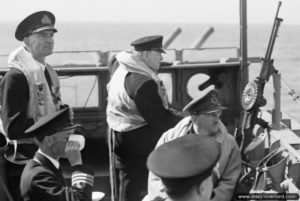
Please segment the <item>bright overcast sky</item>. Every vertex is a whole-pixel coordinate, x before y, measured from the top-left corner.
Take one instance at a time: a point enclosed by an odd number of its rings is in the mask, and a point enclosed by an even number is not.
[[[19,21],[29,14],[39,10],[48,10],[54,13],[58,21],[97,21],[108,22],[112,21],[117,22],[152,22],[191,23],[239,23],[239,0],[0,0],[0,21]],[[248,23],[272,23],[276,10],[278,4],[278,0],[247,0],[248,10]],[[281,8],[280,15],[286,24],[300,24],[300,0],[282,0],[283,3]]]

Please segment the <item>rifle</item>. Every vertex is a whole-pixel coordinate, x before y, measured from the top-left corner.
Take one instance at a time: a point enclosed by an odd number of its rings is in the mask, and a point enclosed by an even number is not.
[[[243,156],[243,153],[245,148],[251,141],[254,137],[252,134],[255,125],[257,124],[264,128],[268,128],[268,123],[262,119],[257,117],[260,111],[260,107],[265,106],[267,102],[263,96],[265,84],[267,83],[271,75],[277,72],[273,65],[273,59],[271,58],[276,37],[278,36],[279,27],[283,19],[278,17],[279,10],[282,2],[280,0],[279,2],[272,30],[267,49],[265,56],[262,60],[262,65],[261,70],[259,76],[255,80],[248,83],[245,87],[243,91],[241,99],[241,103],[243,110],[243,117],[239,127],[238,131],[241,135],[240,149]]]

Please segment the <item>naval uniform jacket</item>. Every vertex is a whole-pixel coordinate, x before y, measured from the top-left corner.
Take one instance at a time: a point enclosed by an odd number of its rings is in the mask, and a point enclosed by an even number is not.
[[[108,89],[108,101],[106,113],[107,113],[107,121],[110,128],[118,132],[123,132],[125,133],[142,127],[148,125],[159,130],[165,130],[170,128],[170,124],[174,127],[174,119],[177,119],[176,124],[180,118],[176,118],[170,110],[166,90],[162,82],[157,75],[158,74],[146,64],[143,57],[136,52],[124,51],[115,56],[120,64],[118,68],[114,73],[107,87]]]
[[[15,68],[11,68],[6,74],[1,83],[1,118],[3,123],[4,129],[7,135],[11,140],[16,139],[27,138],[24,135],[24,131],[31,126],[35,122],[34,117],[28,116],[28,106],[30,99],[30,93],[29,84],[26,77],[22,71]],[[51,78],[47,79],[50,80]]]
[[[76,165],[72,167],[72,186],[68,187],[66,184],[61,171],[56,168],[51,161],[41,154],[36,152],[35,159],[30,160],[30,161],[25,167],[22,174],[20,187],[22,196],[25,201],[90,201],[91,197],[94,180],[93,171],[87,167],[83,165]]]
[[[26,138],[30,138],[24,134],[25,130],[34,124],[35,121],[33,117],[28,117],[28,106],[30,99],[30,91],[28,82],[26,77],[22,71],[16,68],[11,68],[6,74],[1,83],[1,118],[3,125],[4,131],[10,140],[18,140]],[[18,146],[18,151],[24,155],[30,158],[32,157],[37,149],[37,146],[28,144],[25,144],[25,146]]]
[[[143,166],[145,166],[146,159],[149,154],[154,148],[162,133],[174,126],[182,118],[173,114],[166,105],[167,104],[165,99],[166,95],[160,84],[159,79],[141,59],[137,54],[129,52],[122,52],[117,55],[118,62],[120,62],[120,65],[113,75],[113,76],[108,86],[108,95],[107,120],[110,127],[112,129],[116,132],[116,144],[115,153],[125,166],[137,164],[138,161],[133,161],[136,159],[142,162]],[[117,161],[116,167],[123,168],[119,166]]]
[[[228,133],[226,128],[221,121],[219,127],[219,131],[215,137],[218,142],[221,143],[221,156],[217,165],[219,174],[214,176],[214,184],[213,195],[212,201],[229,201],[233,198],[234,191],[242,169],[240,152],[237,144],[233,136]],[[164,133],[157,143],[156,148],[163,144],[167,142],[188,134],[193,134],[191,122],[191,117],[186,117],[181,121],[173,128]],[[164,187],[160,179],[151,172],[149,172],[148,188],[148,192],[150,199],[159,196],[165,198],[166,194],[162,190]]]
[[[27,80],[25,76],[21,70],[15,68],[11,68],[6,74],[1,83],[2,90],[1,99],[2,99],[1,118],[6,133],[9,139],[17,139],[26,138],[24,131],[28,128],[34,124],[34,118],[27,118],[27,109],[29,101],[29,89]]]
[[[175,125],[182,118],[175,115],[170,111],[165,109],[158,93],[157,92],[157,85],[154,81],[147,77],[143,75],[136,73],[129,73],[125,80],[125,87],[128,94],[134,101],[141,115],[145,120],[147,124],[139,128],[130,131],[117,133],[116,148],[115,150],[117,155],[116,167],[121,168],[139,163],[139,161],[135,161],[135,159],[139,160],[142,159],[144,165],[146,163],[146,159],[150,152],[154,149],[156,144],[158,140],[164,132]]]

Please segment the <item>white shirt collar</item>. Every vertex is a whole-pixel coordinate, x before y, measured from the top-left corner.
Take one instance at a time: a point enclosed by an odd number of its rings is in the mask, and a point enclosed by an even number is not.
[[[49,159],[54,166],[58,169],[59,169],[59,162],[51,157],[44,153],[43,153],[39,148],[37,152]],[[38,161],[36,162],[39,162],[36,158],[34,159]]]

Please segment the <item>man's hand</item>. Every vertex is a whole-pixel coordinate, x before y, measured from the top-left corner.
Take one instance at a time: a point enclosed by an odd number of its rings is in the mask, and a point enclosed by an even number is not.
[[[80,164],[82,164],[82,159],[80,151],[80,146],[79,142],[73,141],[68,141],[65,148],[66,157],[67,157],[71,165],[72,166]]]

